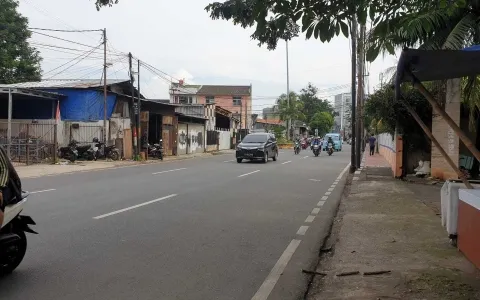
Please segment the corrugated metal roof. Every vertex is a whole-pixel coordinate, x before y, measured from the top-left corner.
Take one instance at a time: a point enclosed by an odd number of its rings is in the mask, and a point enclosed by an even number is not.
[[[25,82],[21,83],[9,84],[0,85],[0,88],[33,88],[31,89],[39,88],[37,89],[46,88],[50,89],[63,88],[92,88],[99,87],[103,86],[103,82],[98,79],[73,79],[69,80],[45,80],[37,82]],[[130,80],[126,79],[120,80],[116,79],[107,80],[107,85],[112,85],[127,82]]]

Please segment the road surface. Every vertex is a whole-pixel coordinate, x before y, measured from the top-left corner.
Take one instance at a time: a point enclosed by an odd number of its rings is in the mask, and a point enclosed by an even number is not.
[[[24,188],[32,192],[24,214],[32,216],[38,225],[34,227],[40,235],[28,235],[29,243],[26,257],[17,270],[9,276],[0,279],[0,299],[71,300],[103,299],[279,299],[287,293],[294,294],[302,290],[304,282],[297,279],[303,277],[298,267],[313,260],[319,244],[319,228],[326,228],[326,221],[343,189],[339,176],[348,164],[350,153],[349,146],[329,157],[323,151],[320,157],[313,157],[311,151],[304,150],[298,155],[293,155],[293,150],[281,150],[278,162],[237,164],[233,154],[139,166],[29,179],[23,181]]]

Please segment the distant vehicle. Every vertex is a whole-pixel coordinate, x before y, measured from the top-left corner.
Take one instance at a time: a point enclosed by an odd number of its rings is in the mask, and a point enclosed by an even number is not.
[[[333,147],[335,151],[341,151],[342,149],[342,144],[341,137],[339,133],[327,133],[324,138],[324,141],[328,141],[328,138],[331,137],[334,143],[334,147]],[[323,148],[324,152],[325,151],[327,150],[327,146],[326,143],[324,143]]]
[[[275,161],[276,161],[278,157],[278,148],[276,139],[274,135],[270,133],[252,133],[247,135],[237,147],[236,152],[236,157],[237,163],[241,163],[244,159],[253,160],[257,160],[259,159],[266,163],[270,157]]]

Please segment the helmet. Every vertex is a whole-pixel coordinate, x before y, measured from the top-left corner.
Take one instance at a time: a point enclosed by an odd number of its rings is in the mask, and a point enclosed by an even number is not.
[[[96,137],[94,137],[93,140],[94,143],[98,143],[99,141],[100,140]]]

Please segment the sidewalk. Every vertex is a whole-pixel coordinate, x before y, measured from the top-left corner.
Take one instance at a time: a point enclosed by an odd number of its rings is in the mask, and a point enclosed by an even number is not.
[[[325,275],[315,275],[307,296],[308,300],[330,299],[416,299],[453,300],[480,299],[480,272],[455,248],[450,245],[446,231],[442,228],[440,218],[426,203],[440,202],[440,187],[421,184],[412,184],[393,179],[391,169],[380,154],[370,157],[367,152],[363,170],[355,176],[357,180],[350,178],[335,221],[329,239],[326,244],[316,271]],[[363,272],[379,272],[384,274],[367,274]]]
[[[233,153],[232,150],[224,150],[217,152],[202,153],[177,156],[166,156],[163,161],[158,160],[136,161],[129,160],[121,161],[107,161],[103,160],[93,161],[76,161],[75,163],[63,162],[56,164],[38,164],[27,166],[16,166],[15,168],[21,179],[22,178],[30,178],[63,174],[94,171],[99,170],[113,168],[131,167],[140,165],[160,163],[195,158],[206,157],[210,157],[213,155],[219,155]]]

